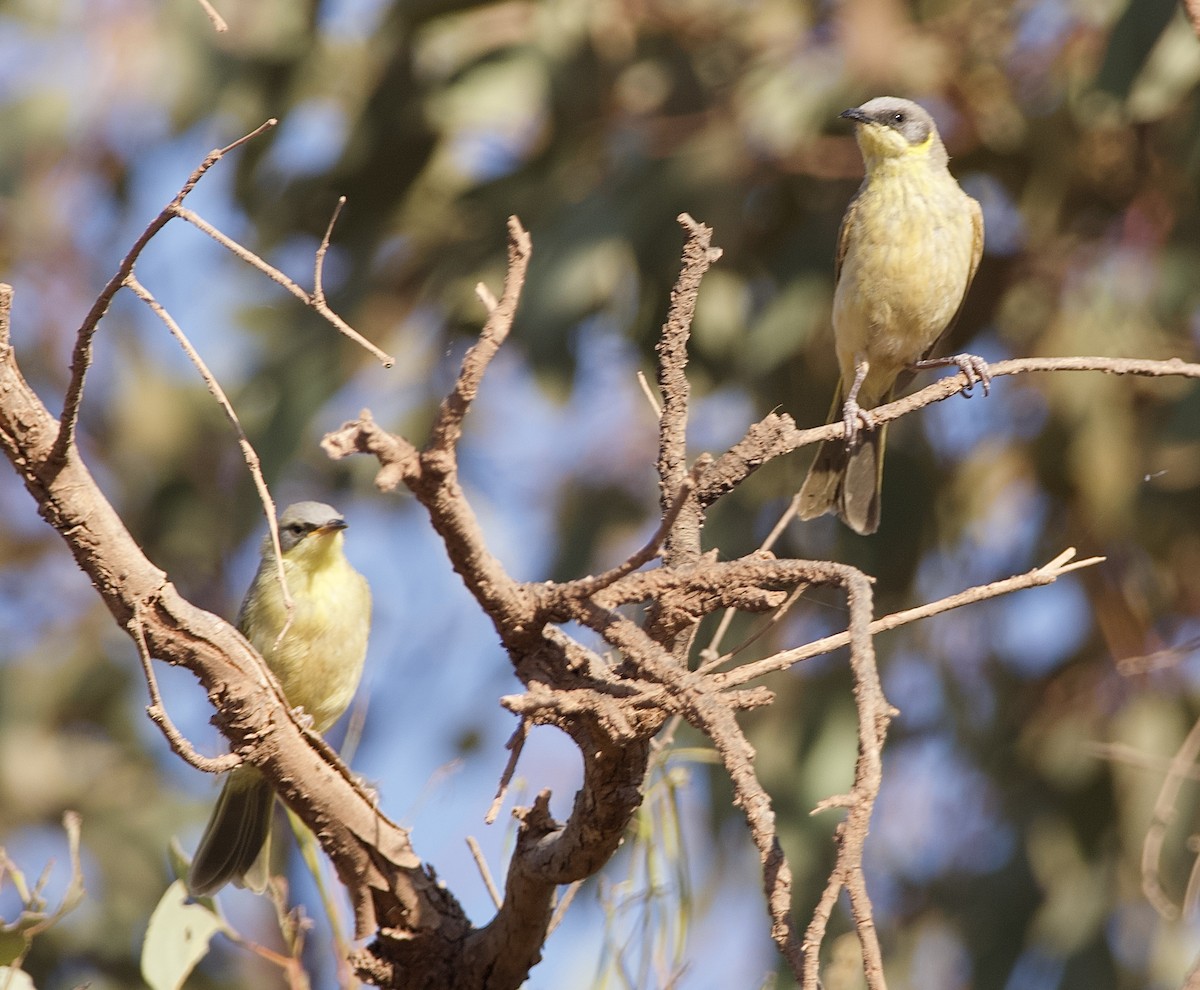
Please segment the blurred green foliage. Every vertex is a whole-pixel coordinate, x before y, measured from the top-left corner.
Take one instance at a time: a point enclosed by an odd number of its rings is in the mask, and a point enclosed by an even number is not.
[[[401,358],[390,374],[193,232],[168,242],[156,273],[176,290],[166,302],[211,354],[274,483],[337,494],[369,488],[369,464],[326,464],[314,440],[362,404],[417,441],[482,313],[472,289],[503,274],[505,217],[517,213],[534,238],[534,261],[508,354],[521,360],[550,402],[563,404],[582,387],[581,352],[598,336],[632,341],[647,372],[678,261],[681,211],[713,226],[724,255],[700,295],[690,370],[699,405],[733,394],[704,433],[727,445],[757,416],[779,407],[805,425],[822,421],[835,374],[828,320],[836,224],[861,175],[857,152],[836,113],[885,92],[921,100],[938,118],[959,178],[985,204],[988,250],[951,346],[986,355],[1091,354],[1194,358],[1200,338],[1200,46],[1177,5],[1161,0],[846,0],[554,0],[501,2],[217,0],[231,30],[218,35],[192,0],[11,0],[0,9],[0,276],[16,285],[15,339],[24,371],[56,409],[75,327],[137,233],[210,148],[277,116],[281,126],[245,149],[194,196],[196,209],[301,279],[339,195],[349,196],[327,270],[331,302],[358,330]],[[879,535],[863,541],[828,520],[789,530],[779,552],[849,561],[877,576],[877,608],[887,612],[1044,563],[1067,545],[1109,560],[1058,595],[1045,588],[890,634],[879,642],[886,688],[902,712],[888,750],[892,780],[877,814],[870,878],[896,987],[1178,987],[1196,949],[1194,920],[1164,921],[1141,892],[1141,847],[1166,762],[1193,723],[1200,585],[1200,391],[1191,382],[1066,375],[1000,381],[990,397],[928,410],[895,429]],[[80,810],[102,922],[48,931],[27,962],[39,985],[132,986],[144,922],[166,883],[166,838],[200,815],[169,783],[160,740],[137,724],[142,695],[129,646],[60,565],[64,553],[13,484],[0,486],[0,838]],[[219,412],[134,306],[122,303],[103,322],[82,427],[94,468],[144,546],[201,605],[229,611],[226,565],[258,520],[253,492]],[[830,865],[829,818],[807,812],[848,780],[854,744],[848,672],[834,659],[773,680],[780,701],[748,720],[796,876],[796,910],[806,918]],[[613,563],[654,509],[645,442],[604,424],[612,409],[597,395],[592,413],[604,458],[544,480],[557,525],[548,577],[574,576]],[[705,541],[732,557],[758,546],[803,475],[803,458],[769,466],[711,513]],[[823,633],[845,614],[834,596],[816,593],[750,649],[755,655]],[[1178,903],[1188,885],[1196,794],[1185,785],[1164,848],[1162,884]],[[713,772],[709,824],[724,846],[734,842],[727,788]],[[486,489],[507,467],[495,457],[471,480]],[[706,987],[704,972],[685,970],[680,985]],[[736,622],[727,645],[757,628]]]

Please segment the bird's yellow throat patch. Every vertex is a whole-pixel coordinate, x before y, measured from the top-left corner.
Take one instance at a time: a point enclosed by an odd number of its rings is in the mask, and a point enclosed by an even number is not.
[[[933,145],[934,135],[932,131],[923,142],[917,145],[911,145],[906,149],[905,154],[909,156],[920,156],[927,155]]]

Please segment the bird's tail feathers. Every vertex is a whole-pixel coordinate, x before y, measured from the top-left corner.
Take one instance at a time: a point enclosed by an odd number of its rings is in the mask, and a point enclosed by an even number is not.
[[[836,438],[822,443],[800,489],[798,515],[804,521],[834,511],[850,528],[863,535],[874,533],[879,526],[883,457],[887,428],[885,424],[877,429],[862,432],[853,448],[848,448],[843,438]],[[834,422],[842,414],[842,389],[839,381],[827,422]]]
[[[231,772],[226,780],[189,870],[188,887],[194,896],[203,896],[213,893],[229,882],[261,892],[265,888],[266,864],[260,857],[267,850],[274,800],[274,790],[254,767],[242,766]]]

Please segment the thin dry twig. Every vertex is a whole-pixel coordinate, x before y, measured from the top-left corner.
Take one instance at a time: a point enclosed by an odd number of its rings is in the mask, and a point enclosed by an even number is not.
[[[733,489],[769,460],[809,445],[844,436],[844,424],[840,421],[800,430],[788,414],[771,413],[749,428],[743,438],[718,458],[702,480],[695,498],[705,508]],[[1008,359],[988,365],[992,380],[1002,377],[1042,372],[1087,371],[1144,377],[1169,377],[1200,378],[1200,363],[1188,363],[1177,359],[1155,360],[1103,357],[1071,356]],[[970,386],[961,372],[943,378],[902,398],[870,410],[871,419],[879,426],[930,405],[967,391]]]
[[[212,23],[215,30],[219,33],[224,33],[228,31],[228,24],[208,0],[196,0],[199,4]]]
[[[211,151],[194,171],[173,199],[149,224],[120,263],[117,271],[98,296],[77,332],[71,361],[71,376],[66,390],[58,434],[51,455],[52,462],[60,462],[73,444],[87,371],[92,361],[92,341],[100,321],[106,313],[113,298],[132,272],[137,259],[150,241],[176,213],[182,203],[209,169],[229,153],[275,126],[278,120],[272,118],[228,146]]]
[[[870,633],[874,635],[960,607],[1024,589],[1050,584],[1065,574],[1103,562],[1105,557],[1093,557],[1078,561],[1071,560],[1075,553],[1074,548],[1069,548],[1047,564],[1023,574],[969,589],[924,605],[891,614],[871,622]],[[734,670],[714,675],[714,680],[723,688],[736,687],[769,673],[785,669],[805,660],[844,647],[850,643],[850,634],[844,631],[742,666]]]
[[[707,673],[722,665],[748,646],[774,625],[778,623],[802,593],[804,588],[798,585],[788,599],[773,616],[762,625],[761,629],[723,656],[719,654],[719,648],[737,610],[730,608],[725,611],[708,645],[701,652],[700,656],[702,663],[699,669],[702,673]],[[775,544],[797,512],[799,507],[800,497],[798,491],[775,525],[759,547],[759,551],[764,553],[772,550]]]
[[[1178,799],[1180,791],[1200,753],[1200,720],[1193,726],[1171,759],[1165,778],[1155,801],[1152,820],[1144,838],[1141,861],[1141,874],[1143,894],[1163,919],[1174,920],[1179,916],[1179,909],[1166,892],[1162,884],[1159,866],[1167,833],[1178,814]]]
[[[474,836],[467,836],[466,841],[487,890],[495,908],[499,909],[503,903],[503,898],[495,882],[482,850]]]
[[[509,751],[509,757],[500,778],[495,796],[485,816],[485,824],[491,825],[495,822],[506,796],[525,744],[531,724],[528,718],[523,717],[505,746]]]
[[[556,904],[555,909],[547,929],[547,937],[553,933],[563,920],[567,911],[575,896],[583,885],[583,881],[576,881],[567,886],[566,890]]]
[[[882,782],[882,751],[889,724],[896,713],[885,697],[877,670],[871,627],[872,587],[866,576],[847,567],[847,587],[850,613],[851,667],[855,683],[854,694],[859,726],[859,752],[853,785],[849,794],[826,800],[817,808],[846,807],[847,815],[834,832],[838,852],[834,868],[804,936],[804,990],[820,990],[819,971],[820,951],[831,911],[842,889],[847,891],[863,957],[864,973],[869,990],[886,990],[880,947],[863,871],[863,854],[871,817]]]
[[[172,214],[189,223],[224,247],[232,254],[262,273],[317,313],[340,333],[370,353],[388,369],[395,365],[395,358],[364,337],[329,307],[322,295],[319,299],[316,290],[310,293],[283,272],[268,263],[258,255],[216,228],[193,211],[177,205],[172,208]]]
[[[127,629],[136,646],[146,680],[151,702],[146,710],[149,717],[162,731],[171,749],[190,765],[201,771],[211,773],[222,773],[234,768],[243,762],[236,753],[228,753],[216,758],[203,757],[176,727],[166,712],[153,668],[153,661],[145,636],[142,616],[136,613],[127,625]]]
[[[593,596],[656,558],[671,529],[695,487],[697,477],[707,466],[707,459],[698,463],[683,481],[674,499],[663,515],[659,525],[646,543],[623,563],[600,574],[569,582],[560,586],[557,593],[565,598],[585,598]]]
[[[276,641],[277,646],[290,626],[295,607],[288,585],[278,530],[276,507],[262,473],[261,461],[243,428],[231,402],[213,374],[172,316],[131,272],[123,283],[157,315],[181,347],[201,376],[208,390],[221,408],[234,430],[238,444],[264,510],[273,546],[277,577],[282,593],[288,617]]]
[[[489,306],[487,298],[483,300],[488,312],[488,317],[477,341],[465,354],[454,388],[442,403],[431,434],[430,449],[448,450],[456,444],[461,435],[463,421],[476,395],[486,369],[511,331],[532,252],[532,241],[516,216],[508,219],[509,242],[507,270],[501,299]]]
[[[330,245],[333,229],[342,210],[348,200],[344,195],[339,197],[314,258],[314,280],[313,299],[320,306],[326,306],[326,299],[323,282],[324,261]]]
[[[662,414],[662,407],[654,393],[644,372],[639,370],[636,375],[637,380],[642,391],[648,403],[654,414],[656,420],[660,418]]]

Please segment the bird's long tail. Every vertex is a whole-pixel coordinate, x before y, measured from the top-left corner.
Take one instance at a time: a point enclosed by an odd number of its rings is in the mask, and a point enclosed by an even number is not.
[[[874,533],[879,526],[882,471],[887,425],[878,428],[862,431],[853,447],[848,449],[843,437],[822,442],[800,490],[798,515],[805,521],[833,511],[851,528],[862,535]],[[834,422],[841,418],[843,406],[842,387],[839,381],[827,421]]]
[[[200,896],[214,893],[229,881],[259,891],[265,889],[266,862],[260,871],[256,863],[267,846],[273,809],[274,792],[269,784],[254,767],[241,766],[231,772],[226,780],[189,870],[188,886],[193,895]]]

